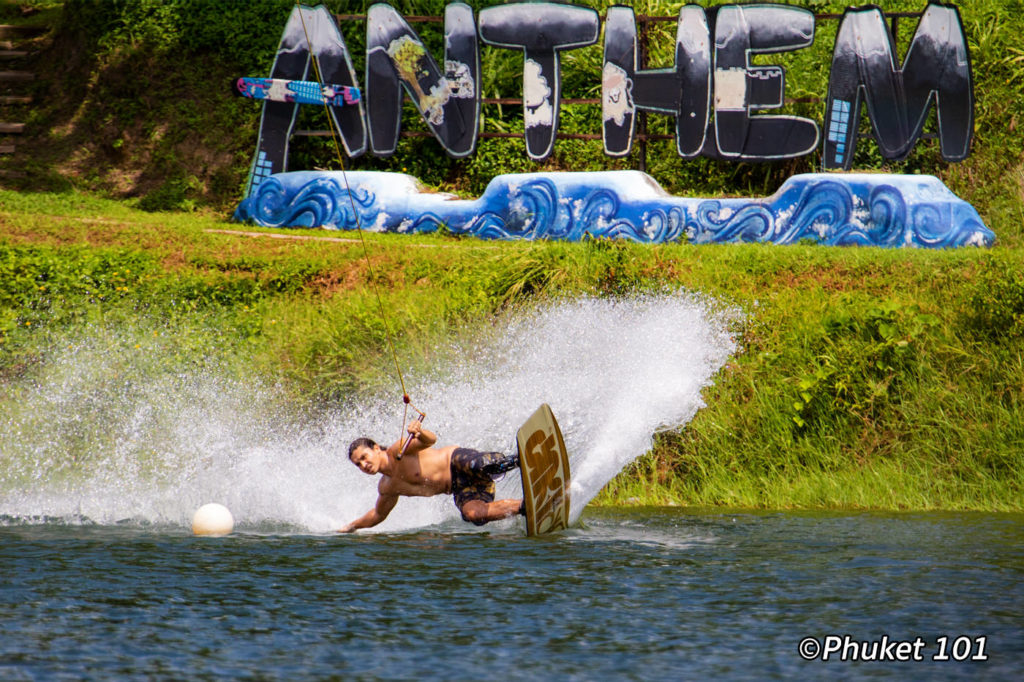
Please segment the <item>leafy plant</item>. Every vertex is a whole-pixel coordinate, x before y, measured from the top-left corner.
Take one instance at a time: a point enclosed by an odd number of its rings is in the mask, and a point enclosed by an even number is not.
[[[1024,269],[1019,262],[1014,262],[1009,259],[988,259],[982,263],[984,268],[970,296],[967,320],[976,333],[981,336],[996,339],[1006,337],[1019,338],[1024,337]]]
[[[892,301],[884,301],[863,311],[844,307],[822,321],[823,335],[819,343],[821,347],[814,357],[815,369],[797,379],[798,396],[792,404],[792,420],[799,434],[822,422],[855,418],[871,420],[878,409],[893,397],[900,385],[914,374],[914,365],[931,331],[940,324],[937,315],[922,312],[918,305],[905,305]]]

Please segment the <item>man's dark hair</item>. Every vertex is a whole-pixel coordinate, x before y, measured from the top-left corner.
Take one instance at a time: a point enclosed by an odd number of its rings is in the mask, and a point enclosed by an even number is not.
[[[370,438],[362,437],[351,442],[348,451],[348,456],[351,461],[352,456],[357,449],[364,446],[372,449],[378,444]]]

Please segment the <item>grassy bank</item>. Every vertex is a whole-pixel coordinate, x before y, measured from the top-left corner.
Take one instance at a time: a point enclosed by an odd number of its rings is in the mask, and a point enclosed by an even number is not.
[[[960,164],[945,164],[934,140],[922,140],[903,162],[883,162],[873,141],[860,142],[856,169],[936,175],[977,210],[999,239],[996,249],[938,252],[725,245],[720,246],[479,242],[438,237],[369,235],[369,259],[405,365],[430,367],[450,336],[472,335],[501,310],[571,295],[627,296],[649,289],[679,286],[709,294],[746,314],[735,330],[743,346],[705,394],[707,405],[685,429],[659,433],[654,448],[611,483],[596,502],[793,508],[1020,509],[1024,507],[1024,268],[1024,77],[1019,4],[1005,0],[959,1],[975,82],[975,134],[971,157]],[[226,94],[233,77],[267,74],[291,0],[257,3],[133,0],[121,2],[25,0],[0,4],[2,21],[45,26],[21,67],[36,72],[23,143],[0,166],[0,416],[68,340],[92,335],[127,357],[154,350],[144,372],[173,372],[185,365],[283,383],[293,408],[315,411],[394,382],[365,253],[352,234],[292,231],[285,240],[223,233],[245,228],[223,220],[238,199],[255,143],[260,107]],[[483,139],[472,158],[449,159],[431,138],[405,138],[391,159],[354,159],[351,168],[409,171],[434,186],[476,196],[495,173],[638,168],[639,158],[610,159],[602,154],[600,140],[558,140],[553,157],[541,165],[527,160],[521,139]],[[793,173],[816,170],[816,156],[754,165],[679,158],[669,140],[648,150],[648,171],[672,193],[702,196],[770,194]],[[787,67],[787,112],[821,121],[836,22],[821,21],[812,48],[756,58]],[[485,46],[482,51],[485,97],[520,97],[522,54]],[[564,54],[563,98],[593,98],[599,81],[601,44]],[[334,167],[333,149],[322,138],[304,138],[293,144],[293,168]],[[596,107],[564,105],[560,133],[595,133],[601,128]],[[484,130],[522,131],[522,108],[487,104],[482,113]],[[671,64],[675,25],[653,25],[649,67]],[[362,24],[340,26],[362,73]],[[439,25],[417,24],[429,48],[439,55],[444,41]],[[820,13],[841,13],[849,3],[809,0],[798,4]],[[440,14],[444,0],[422,0],[403,8],[414,14]],[[679,5],[653,0],[637,13],[672,16]],[[897,44],[902,56],[917,22],[901,19]],[[903,0],[883,5],[885,11],[921,11],[926,3]],[[672,119],[651,114],[649,132],[671,133]],[[322,127],[314,108],[301,114],[299,128]],[[366,7],[329,1],[333,11],[362,12]],[[409,109],[403,127],[426,130]]]
[[[229,95],[229,84],[239,76],[267,75],[286,19],[295,2],[226,3],[203,0],[126,0],[117,3],[88,0],[10,0],[0,3],[2,21],[46,26],[51,30],[33,44],[34,55],[18,66],[37,73],[30,89],[36,103],[29,111],[9,112],[25,123],[25,142],[13,157],[0,158],[0,171],[14,170],[19,176],[0,174],[0,186],[30,191],[87,191],[121,199],[146,210],[230,209],[238,200],[253,155],[261,108],[251,101]],[[943,162],[935,139],[921,139],[905,161],[884,161],[872,139],[857,145],[855,169],[934,174],[976,208],[1004,245],[1020,246],[1024,230],[1024,54],[1019,44],[1024,18],[1014,0],[964,0],[957,3],[969,45],[975,92],[975,134],[971,157],[959,164]],[[348,161],[351,168],[407,171],[433,186],[477,197],[495,174],[541,170],[601,170],[640,167],[639,144],[628,158],[605,157],[600,140],[558,138],[552,157],[541,165],[528,160],[522,139],[481,139],[477,152],[464,160],[448,158],[432,137],[403,138],[394,157],[362,157]],[[791,175],[820,168],[819,155],[761,163],[737,163],[678,157],[673,140],[652,140],[645,160],[647,171],[671,193],[698,196],[771,194]],[[756,63],[785,66],[787,105],[777,113],[800,115],[822,123],[837,20],[824,17],[817,22],[813,46],[793,52],[756,56]],[[485,45],[481,50],[483,97],[514,99],[521,97],[522,54]],[[564,100],[597,97],[603,46],[599,43],[563,54],[561,87]],[[291,149],[292,169],[338,166],[329,138],[295,138]],[[594,104],[562,104],[559,133],[599,134],[600,108]],[[674,59],[675,24],[661,21],[650,26],[648,67],[668,67]],[[522,132],[522,106],[488,104],[482,107],[482,131]],[[357,73],[364,73],[365,24],[347,19],[339,26],[351,51]],[[414,24],[433,54],[443,53],[443,30],[439,24]],[[839,16],[850,3],[823,0],[793,2],[820,15]],[[442,15],[446,0],[418,0],[399,9],[413,15]],[[636,8],[639,15],[674,16],[679,3],[651,0]],[[306,106],[296,122],[299,129],[325,127],[322,111]],[[901,58],[914,34],[916,19],[901,19],[896,39]],[[881,4],[886,12],[921,12],[927,4],[922,0],[900,0]],[[648,132],[669,135],[675,130],[672,117],[650,114]],[[402,129],[425,132],[426,126],[407,101]],[[370,3],[326,2],[334,12],[362,13]],[[576,0],[603,13],[611,3],[607,0]],[[35,5],[41,11],[23,17],[20,9]],[[936,130],[934,108],[925,132]],[[473,0],[475,10],[495,3]],[[866,116],[860,131],[871,134]]]
[[[686,428],[658,434],[654,448],[607,486],[597,503],[664,503],[779,508],[1024,509],[1024,280],[1019,249],[933,251],[754,246],[633,245],[622,243],[497,243],[434,237],[368,235],[369,257],[404,365],[423,368],[436,360],[444,338],[472,333],[502,309],[577,294],[621,296],[668,286],[703,291],[746,313],[735,329],[743,347],[705,393],[706,406]],[[8,402],[53,352],[54,342],[89,328],[131,328],[163,339],[174,351],[168,363],[209,364],[283,383],[301,409],[315,411],[394,381],[363,249],[350,233],[288,231],[285,239],[222,233],[241,228],[210,215],[142,212],[117,203],[79,195],[0,192],[0,371]]]

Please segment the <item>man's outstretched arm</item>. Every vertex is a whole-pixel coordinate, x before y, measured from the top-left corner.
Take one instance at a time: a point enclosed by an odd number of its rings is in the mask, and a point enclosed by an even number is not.
[[[338,530],[339,533],[349,533],[361,528],[367,528],[375,526],[385,520],[398,501],[398,495],[382,495],[379,496],[375,507],[362,516]]]

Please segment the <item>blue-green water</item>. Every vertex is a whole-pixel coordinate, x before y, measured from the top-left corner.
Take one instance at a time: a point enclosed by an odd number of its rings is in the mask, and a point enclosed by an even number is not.
[[[227,538],[196,538],[178,526],[87,525],[0,518],[0,679],[612,679],[943,678],[1020,679],[1024,666],[1024,516],[994,514],[872,514],[732,513],[669,509],[586,511],[580,527],[549,537],[528,540],[513,523],[481,531],[450,521],[408,532],[346,536],[298,534],[290,527],[243,527]],[[897,655],[893,640],[918,644],[919,661],[851,661],[802,659],[798,647],[807,636],[823,642],[845,636],[851,647],[888,638],[890,657]]]

